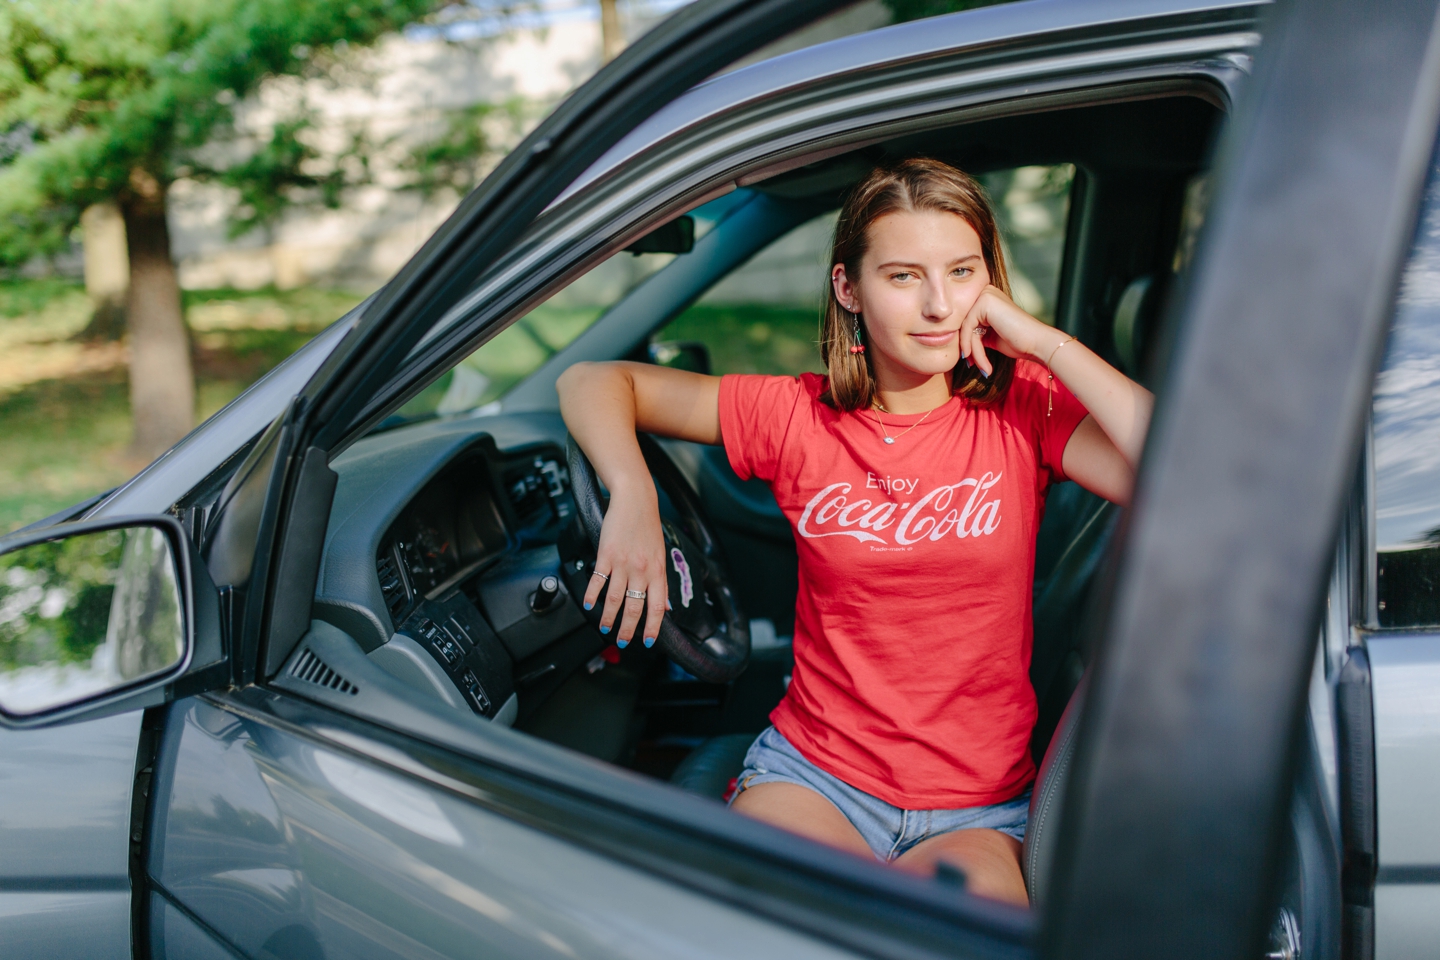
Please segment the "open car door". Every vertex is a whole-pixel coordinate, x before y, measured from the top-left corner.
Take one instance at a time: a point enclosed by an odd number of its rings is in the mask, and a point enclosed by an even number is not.
[[[1060,853],[1042,938],[1045,954],[1059,958],[1260,956],[1278,884],[1276,849],[1299,751],[1305,695],[1335,542],[1356,468],[1374,380],[1435,137],[1440,68],[1432,0],[1404,0],[1378,5],[1350,0],[1308,0],[1278,5],[1264,38],[1253,82],[1222,145],[1216,193],[1188,290],[1172,307],[1172,358],[1164,382],[1107,609],[1064,815]],[[1363,906],[1347,888],[1343,957],[1369,957]]]

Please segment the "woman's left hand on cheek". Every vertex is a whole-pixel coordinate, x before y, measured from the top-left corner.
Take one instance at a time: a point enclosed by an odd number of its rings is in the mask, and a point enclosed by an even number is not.
[[[1034,355],[1039,340],[1050,328],[1024,311],[998,288],[991,284],[977,299],[962,323],[960,330],[960,341],[962,356],[970,359],[988,378],[994,371],[986,350],[987,346],[1013,358],[1019,358]]]

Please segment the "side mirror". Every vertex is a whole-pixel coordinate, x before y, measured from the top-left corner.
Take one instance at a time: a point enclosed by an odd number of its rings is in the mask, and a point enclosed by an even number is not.
[[[654,364],[708,375],[712,372],[710,356],[706,345],[698,341],[661,341],[650,344],[648,348],[649,359]]]
[[[194,609],[189,552],[183,528],[170,517],[162,517],[63,524],[21,536],[0,539],[0,727],[34,726],[154,705],[167,699],[163,686],[188,668],[194,650]]]

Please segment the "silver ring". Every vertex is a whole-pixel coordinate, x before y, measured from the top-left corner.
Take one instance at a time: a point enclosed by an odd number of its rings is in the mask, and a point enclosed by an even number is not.
[[[599,577],[603,580],[608,582],[610,578],[609,575],[601,573],[597,570],[592,572],[592,577]]]
[[[638,591],[627,589],[625,592],[625,597],[643,600],[647,597],[647,591]]]

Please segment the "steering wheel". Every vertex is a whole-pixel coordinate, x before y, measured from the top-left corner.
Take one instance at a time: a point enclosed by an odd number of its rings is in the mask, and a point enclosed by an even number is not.
[[[719,547],[707,524],[697,495],[683,474],[652,436],[637,434],[640,447],[655,483],[668,497],[679,516],[678,524],[662,517],[670,609],[664,614],[657,641],[670,658],[698,679],[714,683],[726,683],[738,677],[747,666],[750,653],[749,623],[740,610],[719,560]],[[580,522],[592,549],[597,550],[608,499],[603,496],[593,466],[572,437],[567,439],[567,460],[572,492],[577,505]],[[603,604],[597,602],[593,616],[598,617]]]

